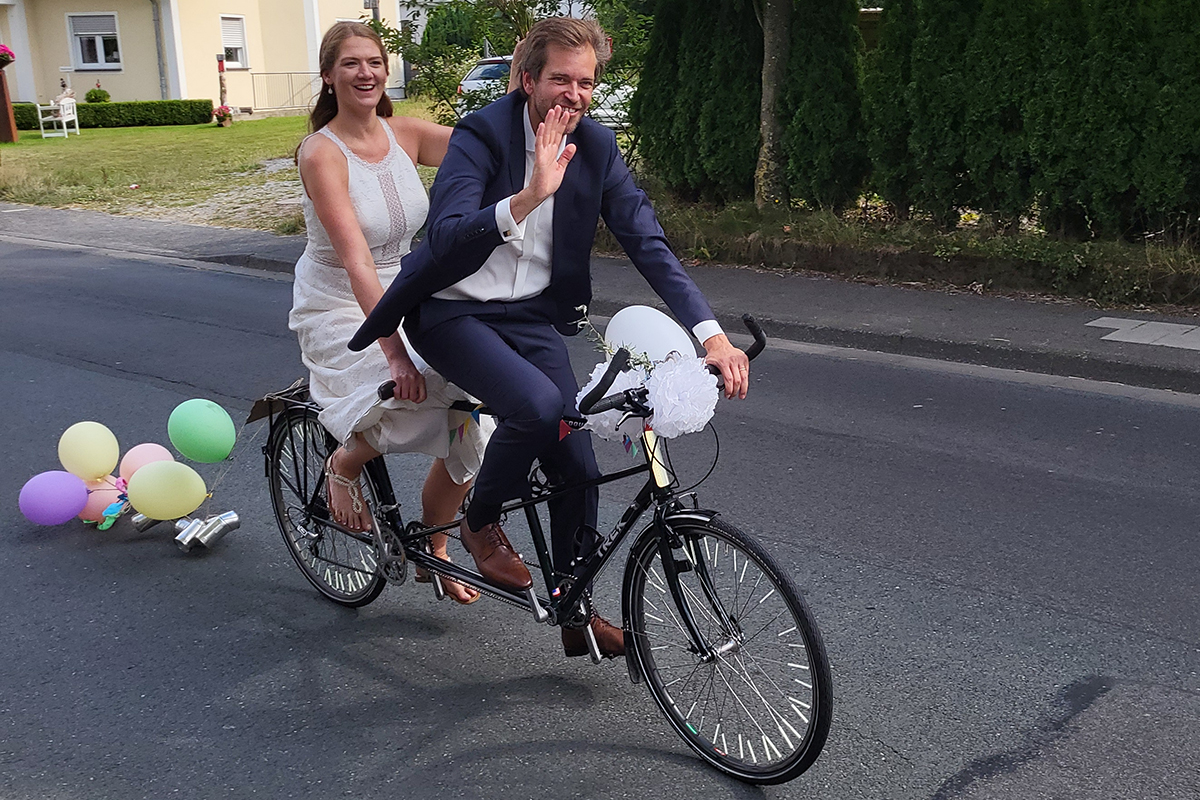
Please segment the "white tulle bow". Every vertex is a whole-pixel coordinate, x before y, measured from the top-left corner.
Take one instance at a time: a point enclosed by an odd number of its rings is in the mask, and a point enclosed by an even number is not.
[[[655,411],[649,421],[658,436],[672,438],[702,430],[714,414],[719,394],[716,387],[716,377],[708,372],[701,358],[685,357],[673,353],[664,361],[656,364],[650,374],[637,367],[618,374],[607,394],[612,394],[644,385],[648,392],[648,405]],[[637,439],[642,423],[641,419],[631,419],[618,426],[623,412],[614,410],[588,416],[585,428],[610,441],[621,441],[625,435]],[[608,367],[607,362],[596,365],[587,384],[577,395],[577,403],[598,384]]]

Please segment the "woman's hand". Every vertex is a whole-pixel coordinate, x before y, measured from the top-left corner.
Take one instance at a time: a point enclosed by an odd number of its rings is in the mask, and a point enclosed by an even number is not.
[[[427,390],[424,376],[417,368],[403,346],[403,342],[396,342],[400,347],[383,347],[389,367],[390,377],[395,383],[393,397],[399,400],[407,400],[417,403],[423,403],[427,396]],[[394,338],[399,339],[398,335],[392,334]]]

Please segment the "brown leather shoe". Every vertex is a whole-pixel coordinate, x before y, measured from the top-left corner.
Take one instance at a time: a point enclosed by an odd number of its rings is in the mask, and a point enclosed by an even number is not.
[[[625,647],[623,631],[597,615],[593,615],[591,622],[592,628],[602,657],[607,658],[623,657],[625,653]],[[561,632],[564,651],[566,656],[571,657],[587,655],[588,651],[584,630],[578,629],[563,628]]]
[[[464,518],[460,527],[462,542],[475,561],[480,574],[489,581],[512,591],[522,592],[532,586],[532,576],[497,523],[486,524],[480,531],[472,531]]]

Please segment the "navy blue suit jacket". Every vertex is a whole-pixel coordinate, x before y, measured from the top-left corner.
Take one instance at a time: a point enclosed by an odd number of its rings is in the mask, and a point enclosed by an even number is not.
[[[426,299],[479,270],[496,247],[504,243],[495,218],[495,204],[524,188],[526,152],[523,114],[527,113],[525,95],[517,90],[461,120],[450,139],[449,149],[432,186],[425,241],[403,259],[401,271],[349,344],[352,350],[361,350],[379,338],[389,336]],[[578,332],[573,323],[583,315],[576,308],[591,303],[590,254],[600,216],[639,270],[687,329],[714,316],[708,303],[673,254],[646,195],[634,183],[617,145],[613,132],[586,117],[566,139],[578,147],[554,199],[552,274],[548,291],[553,301],[555,328],[568,335]]]

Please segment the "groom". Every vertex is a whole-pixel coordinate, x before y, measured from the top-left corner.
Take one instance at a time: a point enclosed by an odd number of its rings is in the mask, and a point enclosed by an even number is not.
[[[591,298],[590,252],[600,216],[645,278],[707,350],[706,361],[720,367],[728,396],[746,397],[748,361],[725,337],[705,299],[672,253],[646,196],[633,182],[611,131],[584,116],[610,51],[604,31],[593,21],[556,17],[537,22],[521,45],[519,89],[460,121],[433,186],[425,243],[403,259],[402,271],[349,344],[355,351],[394,331],[402,318],[415,349],[445,378],[481,400],[497,414],[498,425],[488,445],[461,530],[463,542],[486,579],[520,592],[532,586],[531,576],[498,524],[502,502],[531,494],[527,478],[535,457],[554,485],[599,476],[588,433],[579,431],[560,439],[561,416],[575,414],[578,389],[560,333],[571,335]],[[572,558],[594,546],[599,491],[593,487],[550,502],[553,560],[557,572],[570,574]],[[623,632],[597,616],[590,622],[603,656],[624,654]],[[563,645],[568,656],[586,654],[583,631],[562,629]]]

